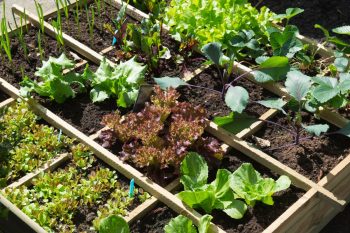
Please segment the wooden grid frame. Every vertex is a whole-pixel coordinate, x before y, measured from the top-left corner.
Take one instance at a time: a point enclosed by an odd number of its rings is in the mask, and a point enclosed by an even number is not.
[[[220,128],[212,122],[206,130],[226,143],[223,147],[226,148],[232,147],[239,150],[263,165],[280,174],[287,174],[292,180],[294,185],[308,192],[294,204],[263,232],[316,232],[322,228],[331,218],[343,208],[350,199],[349,190],[347,183],[347,178],[350,172],[349,168],[350,158],[349,156],[336,166],[329,174],[316,184],[287,167],[266,154],[245,142],[242,138],[252,135],[264,125],[264,121],[257,121],[248,128],[243,130],[239,134],[234,135]],[[178,185],[178,181],[171,184],[165,190],[157,185],[151,182],[135,169],[126,164],[121,163],[117,157],[113,157],[111,153],[102,148],[90,138],[84,135],[65,122],[45,108],[31,100],[28,102],[32,108],[46,120],[53,125],[62,129],[67,135],[76,137],[91,148],[94,152],[97,151],[96,156],[104,160],[114,168],[128,177],[140,176],[140,178],[135,179],[136,183],[148,191],[154,196],[143,204],[146,208],[140,206],[136,208],[140,212],[134,217],[126,218],[130,221],[133,221],[144,214],[153,207],[158,199],[180,214],[188,215],[197,225],[200,216],[197,212],[185,206],[174,196],[168,191],[175,189]],[[101,55],[85,46],[68,36],[64,35],[66,45],[81,55],[97,64],[101,61]],[[322,117],[331,123],[341,127],[349,121],[336,113],[326,110],[322,112]],[[18,90],[13,87],[0,78],[0,87],[14,98],[19,98]],[[278,95],[288,97],[283,87],[276,85],[261,85],[266,89]],[[127,13],[132,17],[138,20],[145,18],[146,14],[128,5]],[[260,120],[268,119],[279,112],[276,110],[270,109],[260,117]],[[29,21],[35,26],[38,27],[38,18],[34,15],[27,12]],[[189,80],[207,68],[202,66],[191,75],[184,78]],[[122,1],[118,0],[107,0],[111,5],[120,8]],[[50,24],[46,23],[45,26],[49,35],[54,36],[54,30]],[[13,9],[15,13],[23,14],[23,8],[14,5]],[[241,72],[246,72],[250,69],[240,64],[236,64]],[[212,224],[210,229],[214,232],[225,232]],[[320,55],[328,56],[331,53],[323,47]],[[300,37],[305,43],[313,43],[308,38]],[[7,203],[0,196],[0,200],[11,206],[11,203]],[[327,208],[327,211],[320,212],[320,208]],[[255,82],[253,78],[248,76],[248,80]],[[21,216],[23,212],[19,211],[17,216]],[[320,47],[317,43],[312,46]],[[11,98],[8,104],[14,101]],[[110,51],[111,47],[105,50]]]

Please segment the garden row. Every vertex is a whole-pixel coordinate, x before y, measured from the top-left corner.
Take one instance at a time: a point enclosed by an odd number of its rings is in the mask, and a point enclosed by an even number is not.
[[[346,113],[349,74],[344,51],[336,53],[335,65],[331,65],[334,58],[315,55],[330,55],[326,48],[320,45],[304,46],[294,26],[286,25],[285,29],[270,29],[269,36],[264,32],[256,38],[255,31],[245,31],[234,38],[224,35],[216,39],[204,34],[207,30],[199,31],[202,22],[191,26],[195,32],[183,31],[182,26],[194,20],[177,18],[167,22],[169,28],[157,16],[156,8],[161,11],[165,6],[145,8],[155,12],[148,21],[149,16],[120,1],[115,0],[106,5],[102,0],[85,7],[85,11],[79,9],[82,5],[72,5],[74,10],[63,9],[64,14],[50,21],[52,25],[44,22],[38,17],[16,6],[13,10],[38,28],[30,28],[17,45],[17,62],[4,63],[5,79],[15,85],[21,85],[21,93],[2,80],[2,87],[14,98],[21,96],[29,97],[35,91],[34,99],[29,99],[30,105],[48,122],[91,147],[97,156],[154,196],[142,215],[154,207],[157,199],[178,213],[188,216],[197,226],[200,221],[205,227],[211,218],[206,215],[202,219],[200,214],[184,205],[180,200],[203,213],[212,213],[212,231],[263,231],[317,231],[345,206],[348,199],[346,185],[349,145]],[[143,79],[150,84],[157,83],[163,89],[173,87],[179,89],[163,92],[157,87],[150,103],[145,105],[141,97],[149,98],[150,87],[144,85],[138,98],[138,113],[129,112]],[[161,185],[168,184],[180,174],[184,189],[176,197],[141,174],[146,175]],[[288,187],[288,178],[283,176],[275,182],[270,179],[263,179],[246,162],[251,164],[266,177],[278,178],[278,174],[288,175],[293,185],[289,190],[279,193],[273,208],[254,203],[259,200],[268,205],[273,204],[272,194]],[[185,1],[173,1],[166,17],[171,17],[173,12],[199,7]],[[103,115],[103,124],[108,127],[99,132],[98,144],[50,112],[45,107],[87,134],[98,132]],[[166,225],[175,213],[163,206],[153,210]],[[132,227],[133,232],[162,228],[164,226],[147,226],[150,220],[148,216]],[[247,179],[247,173],[256,178],[242,183],[250,183],[258,196],[252,196],[242,191],[247,189],[237,181]],[[293,9],[273,19],[290,18],[299,13],[301,9]],[[180,217],[173,224],[191,225],[188,219]],[[28,40],[39,44],[39,51],[33,46],[25,49]],[[109,43],[105,38],[112,38],[117,46],[105,48]],[[319,73],[341,78],[310,77]],[[195,151],[209,162],[209,172],[204,160],[189,151]],[[329,107],[344,108],[340,114],[329,110]],[[277,40],[269,46],[262,43],[264,39]],[[40,226],[45,226],[39,218],[29,214]],[[132,41],[127,40],[125,29],[130,29]],[[183,40],[179,43],[168,36],[169,29],[175,38]],[[123,117],[118,113],[106,115],[116,109],[117,105]],[[319,116],[336,126],[329,126],[326,122],[319,120]],[[202,135],[205,128],[216,139],[208,135]],[[20,204],[8,197],[15,204],[27,214]],[[319,208],[326,208],[329,212],[320,214]],[[206,57],[213,65],[202,64]],[[267,25],[271,18],[257,25]],[[38,30],[41,36],[39,40],[34,35]],[[223,155],[230,145],[234,149]],[[93,49],[104,52],[105,58]],[[247,7],[250,13],[255,13],[255,9]],[[91,49],[73,38],[90,45]],[[76,68],[77,74],[66,69]],[[34,222],[21,215],[25,219],[35,226]],[[241,64],[249,64],[254,71]],[[265,16],[273,17],[271,13],[265,12]],[[217,139],[227,143],[221,146]],[[252,15],[248,22],[255,22]],[[195,107],[198,103],[206,108]],[[204,19],[206,14],[198,11]],[[127,161],[130,165],[123,163],[120,159]],[[78,181],[72,185],[83,185]],[[210,37],[211,42],[202,40]],[[82,70],[85,63],[90,65]],[[27,77],[22,81],[23,72]],[[118,99],[117,103],[108,98]],[[209,123],[206,117],[214,120]],[[67,56],[60,55],[63,50]],[[80,56],[91,62],[83,61]],[[114,7],[120,10],[117,14]]]

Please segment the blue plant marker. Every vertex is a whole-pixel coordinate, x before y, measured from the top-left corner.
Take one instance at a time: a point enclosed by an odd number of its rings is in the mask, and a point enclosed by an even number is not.
[[[61,140],[62,130],[60,129],[58,136],[58,142],[62,141]]]
[[[131,179],[130,184],[129,192],[129,196],[130,198],[134,197],[134,193],[135,185],[134,179]]]
[[[112,46],[116,45],[117,43],[117,38],[115,37],[113,37]],[[116,35],[118,32],[118,30],[116,30],[115,33]]]

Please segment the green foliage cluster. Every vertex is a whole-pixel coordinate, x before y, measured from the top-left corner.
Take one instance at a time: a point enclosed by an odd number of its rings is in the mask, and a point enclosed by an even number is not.
[[[43,66],[39,68],[35,74],[39,80],[33,80],[25,76],[21,84],[21,95],[27,97],[34,92],[41,96],[50,98],[58,103],[63,103],[69,98],[74,98],[77,93],[85,92],[88,87],[91,87],[90,95],[92,102],[100,102],[110,98],[116,98],[117,105],[121,107],[130,107],[136,100],[138,93],[139,86],[143,83],[146,67],[136,62],[134,58],[119,64],[114,67],[109,64],[105,59],[102,60],[100,66],[94,74],[87,66],[82,74],[71,72],[65,72],[69,69],[73,68],[75,65],[74,61],[68,59],[64,53],[58,58],[50,57],[48,61],[43,61]]]
[[[59,137],[57,131],[53,128],[46,125],[40,124],[37,123],[37,117],[34,113],[30,111],[25,103],[21,102],[2,111],[0,115],[0,128],[1,132],[0,139],[0,187],[4,187],[10,182],[12,182],[27,173],[33,171],[41,166],[46,162],[69,149],[73,142],[74,141],[63,135]]]
[[[211,213],[215,208],[223,211],[232,218],[239,219],[243,217],[247,209],[247,205],[254,207],[256,202],[260,201],[268,205],[274,205],[272,195],[276,192],[278,192],[288,188],[291,183],[290,179],[286,176],[282,176],[276,181],[271,178],[264,178],[255,170],[251,164],[247,163],[243,164],[233,173],[225,169],[220,169],[217,171],[216,178],[213,182],[207,184],[208,174],[208,166],[204,159],[198,153],[190,152],[185,158],[181,164],[181,182],[184,186],[184,190],[178,194],[179,198],[190,207],[203,209],[207,213]]]
[[[260,11],[255,8],[246,0],[227,0],[223,1],[211,0],[200,0],[196,1],[178,0],[172,0],[166,11],[165,23],[170,26],[172,35],[180,41],[185,41],[190,38],[194,38],[199,42],[199,46],[201,47],[210,42],[220,42],[225,50],[232,45],[234,37],[244,30],[250,30],[254,31],[255,36],[259,41],[259,43],[266,43],[268,39],[267,29],[274,20],[274,14],[265,7],[262,7]]]
[[[107,193],[112,192],[110,198],[104,206],[100,206],[98,215],[100,216],[94,221],[94,226],[99,230],[101,218],[105,217],[111,214],[118,214],[125,215],[132,199],[128,197],[128,190],[122,187],[115,172],[107,168],[96,166],[91,169],[97,160],[85,146],[78,144],[72,150],[73,160],[68,165],[53,172],[42,173],[39,177],[35,178],[31,187],[23,186],[16,188],[7,188],[2,192],[6,197],[30,217],[40,224],[43,228],[49,232],[75,232],[74,218],[81,208],[91,207],[97,205],[103,201]]]

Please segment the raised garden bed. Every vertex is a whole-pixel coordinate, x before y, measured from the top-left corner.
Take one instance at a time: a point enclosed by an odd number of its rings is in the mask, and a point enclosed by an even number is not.
[[[239,220],[233,220],[221,211],[214,210],[210,232],[301,232],[315,232],[319,230],[346,205],[349,200],[347,182],[346,178],[349,172],[348,137],[331,134],[309,138],[309,134],[301,133],[296,139],[285,134],[278,125],[287,126],[290,122],[281,113],[281,107],[286,108],[287,102],[297,99],[287,82],[281,81],[274,83],[257,83],[256,74],[250,68],[259,69],[254,60],[248,57],[239,62],[233,61],[235,74],[228,77],[237,80],[234,85],[245,89],[251,97],[244,108],[239,111],[244,113],[232,121],[232,116],[225,118],[234,108],[224,95],[233,85],[225,85],[222,78],[226,71],[222,64],[202,65],[205,55],[215,63],[215,59],[204,48],[201,56],[200,47],[193,48],[191,56],[180,59],[183,54],[179,49],[181,44],[171,39],[168,33],[172,29],[163,24],[161,49],[166,46],[170,49],[170,59],[159,62],[158,70],[142,68],[142,63],[149,64],[141,49],[131,51],[139,64],[132,66],[146,70],[143,78],[145,83],[152,84],[156,82],[164,88],[164,82],[152,78],[168,76],[164,80],[169,83],[180,83],[179,93],[181,94],[175,105],[170,101],[171,109],[156,110],[165,113],[165,118],[159,116],[164,125],[155,135],[162,140],[149,143],[131,122],[139,117],[150,114],[141,109],[132,114],[132,105],[123,97],[116,95],[99,103],[92,102],[89,97],[100,99],[103,95],[93,82],[80,82],[72,85],[73,95],[68,96],[67,101],[60,101],[60,96],[53,95],[49,98],[34,89],[28,92],[37,92],[29,100],[30,108],[68,136],[75,138],[88,146],[99,162],[92,165],[97,168],[115,170],[124,177],[121,181],[121,187],[127,188],[129,179],[135,179],[135,183],[153,196],[138,207],[126,217],[127,222],[134,223],[130,225],[132,232],[162,232],[164,226],[178,213],[189,217],[195,225],[199,225],[200,217],[207,213],[199,208],[190,208],[171,192],[179,186],[179,165],[186,152],[193,151],[206,155],[213,150],[219,159],[218,150],[228,152],[231,146],[234,150],[225,155],[221,163],[210,163],[209,182],[213,181],[217,168],[224,168],[233,173],[243,162],[249,162],[265,177],[277,179],[279,175],[287,175],[292,181],[291,188],[276,195],[274,207],[267,207],[261,203],[249,207],[245,216]],[[139,25],[141,20],[149,16],[118,0],[111,0],[104,5],[108,10],[99,15],[96,3],[86,6],[87,14],[83,9],[78,12],[73,9],[78,5],[72,5],[67,22],[62,9],[60,17],[52,15],[48,23],[40,23],[41,19],[17,6],[13,8],[16,14],[24,15],[33,25],[25,36],[25,42],[39,43],[34,33],[45,28],[43,61],[47,61],[49,55],[57,57],[64,51],[68,58],[77,61],[76,65],[63,58],[53,62],[55,66],[64,63],[60,72],[64,75],[73,75],[68,69],[75,69],[75,78],[82,76],[84,64],[89,64],[92,73],[97,77],[100,64],[115,66],[121,62],[129,62],[125,57],[114,59],[123,51],[123,47],[110,47],[113,36],[102,23],[112,23],[112,19],[124,7],[127,14],[126,20],[133,25]],[[194,139],[186,138],[193,144],[206,141],[200,137],[213,137],[222,142],[206,145],[202,148],[186,143],[175,150],[179,158],[173,159],[169,167],[161,156],[155,157],[156,164],[162,171],[155,176],[150,174],[154,160],[142,161],[136,156],[149,156],[144,150],[151,145],[156,149],[174,146],[173,142],[182,128],[173,126],[171,122],[186,117],[192,121],[204,118],[207,134],[202,135],[204,127]],[[29,79],[37,81],[44,77],[34,73],[42,66],[40,56],[34,46],[29,46],[31,57],[29,61],[21,60],[21,50],[18,39],[14,38],[11,43],[17,44],[16,67],[12,70],[10,65],[3,62],[4,79],[0,83],[3,90],[13,98],[20,98],[20,92],[6,81],[18,87],[22,78],[21,63]],[[304,124],[309,125],[331,123],[329,133],[345,127],[348,121],[345,107],[339,113],[328,106],[318,109],[317,117],[323,117],[322,122],[308,113],[299,109]],[[0,198],[1,202],[37,232],[44,232],[42,219],[33,220],[27,209],[19,210],[12,204],[20,205],[13,196],[16,192],[2,191],[7,198]],[[87,230],[91,224],[91,219],[100,204],[96,204],[91,207],[79,209],[80,214],[69,227],[76,230]],[[115,124],[108,124],[102,131],[102,118],[118,109],[123,117],[116,120],[122,122],[124,118],[135,132],[128,133]],[[296,37],[305,43],[312,43],[311,47],[318,48],[317,64],[331,54],[332,52],[306,38]],[[63,173],[61,169],[69,167],[77,171],[75,162],[67,162],[51,173],[43,173],[52,178]],[[106,142],[100,139],[109,136],[114,137],[118,135],[120,141],[109,150],[105,150]],[[40,177],[30,178],[22,190],[37,190],[36,184],[41,182]],[[284,97],[282,105],[258,104],[265,99],[277,98]],[[153,120],[143,129],[156,130],[157,124],[152,124],[158,120]],[[63,20],[62,32],[52,26],[59,20]],[[288,140],[297,140],[295,146],[283,148]],[[86,181],[69,182],[65,185],[83,186]],[[79,16],[81,32],[77,31],[75,16]],[[43,200],[34,198],[33,202],[44,208]],[[87,179],[94,175],[89,176],[90,168],[80,174]],[[91,28],[91,14],[95,14],[96,24]],[[87,91],[80,93],[77,84],[85,86]],[[103,195],[97,202],[106,202],[108,198]],[[153,96],[153,104],[163,102],[167,97],[155,101]],[[121,161],[121,157],[131,159],[128,164]],[[323,72],[332,61],[316,72]],[[158,199],[163,203],[160,207],[155,208]],[[60,231],[57,227],[68,228],[59,223],[54,231]],[[321,215],[319,210],[321,207],[328,210]],[[185,106],[182,114],[177,104]],[[55,39],[63,41],[64,45],[59,46]],[[204,107],[203,111],[194,106],[199,104]],[[299,143],[299,136],[308,141]],[[272,55],[271,49],[267,49],[267,55]],[[156,217],[150,217],[148,213],[154,213]],[[187,84],[183,81],[173,76],[180,76]],[[290,61],[295,65],[296,57]],[[116,106],[128,103],[126,107]],[[106,188],[110,195],[112,188]],[[172,152],[165,150],[170,157]],[[10,100],[3,105],[11,104]],[[107,60],[101,56],[106,54]],[[21,94],[27,90],[22,88]],[[85,136],[95,133],[92,137]],[[195,124],[191,129],[197,129]],[[239,121],[240,127],[235,126]],[[305,100],[299,99],[299,103]],[[205,120],[205,116],[211,121]],[[221,149],[215,148],[221,145]]]

